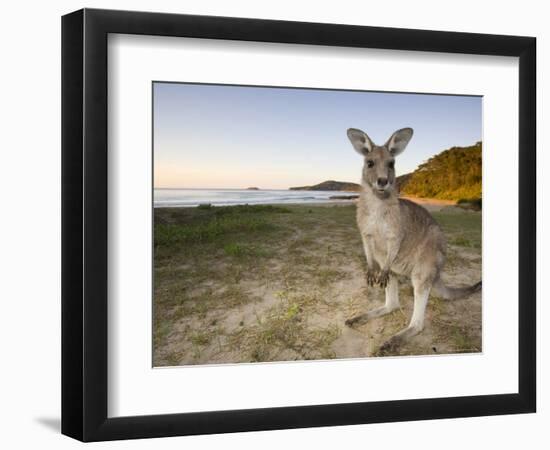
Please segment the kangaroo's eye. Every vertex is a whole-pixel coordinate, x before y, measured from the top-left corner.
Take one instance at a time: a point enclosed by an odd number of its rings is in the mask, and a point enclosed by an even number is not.
[[[372,160],[367,160],[366,163],[368,168],[372,168],[374,165],[374,161]]]
[[[390,161],[388,164],[388,168],[393,169],[394,167],[394,163],[395,165],[394,161]]]

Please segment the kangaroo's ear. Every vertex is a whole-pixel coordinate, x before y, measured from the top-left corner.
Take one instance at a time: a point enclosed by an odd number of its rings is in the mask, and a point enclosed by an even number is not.
[[[402,152],[403,152],[413,135],[413,128],[402,128],[404,129],[397,130],[389,139],[385,145],[393,156],[396,156]]]
[[[347,135],[353,146],[355,150],[359,153],[364,156],[372,150],[374,145],[366,133],[358,129],[351,128],[347,130]]]

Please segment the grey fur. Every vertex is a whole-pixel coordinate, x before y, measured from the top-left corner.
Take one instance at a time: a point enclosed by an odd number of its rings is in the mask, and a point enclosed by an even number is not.
[[[363,131],[356,129],[349,129],[347,133],[353,146],[364,158],[364,164],[361,183],[362,189],[357,206],[357,223],[362,239],[367,262],[367,283],[371,286],[378,284],[386,289],[386,302],[384,306],[347,320],[346,325],[351,326],[388,313],[399,307],[398,292],[396,274],[410,277],[414,291],[414,310],[409,326],[396,334],[382,345],[381,350],[389,350],[423,330],[425,310],[430,292],[432,288],[443,298],[450,300],[466,296],[481,289],[481,281],[472,286],[457,288],[446,287],[440,277],[446,258],[446,239],[440,227],[426,209],[408,200],[399,198],[395,182],[394,158],[403,151],[412,137],[414,131],[410,128],[404,128],[395,132],[383,146],[377,146]]]

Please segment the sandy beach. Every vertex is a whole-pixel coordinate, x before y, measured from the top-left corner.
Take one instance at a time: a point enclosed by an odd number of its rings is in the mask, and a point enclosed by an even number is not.
[[[376,356],[379,345],[409,322],[412,311],[412,289],[407,280],[400,280],[401,309],[353,329],[344,325],[345,319],[383,304],[383,290],[378,287],[367,287],[365,279],[365,259],[355,220],[355,206],[350,200],[313,205],[271,205],[189,208],[155,208],[154,304],[154,366],[324,359]],[[394,355],[427,355],[481,351],[481,292],[466,299],[449,302],[431,296],[427,312],[425,330],[397,351]],[[446,283],[455,286],[475,283],[481,278],[481,213],[453,207],[454,202],[424,201],[423,206],[430,210],[443,229],[448,239],[448,257],[443,276]]]
[[[428,198],[423,198],[408,196],[401,196],[401,198],[407,199],[420,205],[427,209],[429,212],[436,211],[440,211],[444,208],[456,205],[457,202],[453,200],[447,200]]]

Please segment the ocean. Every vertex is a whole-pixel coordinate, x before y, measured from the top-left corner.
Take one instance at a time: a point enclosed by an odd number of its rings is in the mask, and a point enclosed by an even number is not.
[[[223,206],[249,204],[296,204],[341,202],[343,200],[331,200],[330,197],[343,195],[345,196],[354,195],[354,192],[331,191],[302,191],[280,190],[258,190],[236,189],[154,189],[154,207],[193,207],[202,204],[210,204],[214,206]]]

